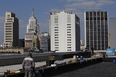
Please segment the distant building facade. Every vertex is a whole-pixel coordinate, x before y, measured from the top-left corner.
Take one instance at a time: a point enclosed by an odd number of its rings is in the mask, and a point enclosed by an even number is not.
[[[25,34],[25,48],[27,48],[31,49],[33,44],[32,43],[32,39],[33,39],[35,35],[39,35],[39,25],[37,24],[37,20],[34,16],[34,13],[32,13],[32,15],[29,20],[29,24],[27,26],[27,32]]]
[[[25,50],[26,51],[28,50],[24,48],[18,48],[20,47],[16,48],[17,47],[13,48],[0,48],[0,53],[3,54],[24,54]]]
[[[39,49],[39,40],[37,35],[34,35],[33,39],[32,40],[32,45],[31,49]]]
[[[14,13],[10,12],[6,12],[6,14],[4,26],[4,41],[3,46],[4,48],[13,47],[18,47],[19,45],[19,22],[18,18],[16,18]]]
[[[19,47],[24,47],[26,45],[24,43],[24,39],[19,39]]]
[[[42,32],[41,34],[41,38],[40,45],[41,43],[40,49],[42,49],[44,51],[50,51],[50,40],[49,33],[45,32]]]
[[[79,17],[75,14],[74,14],[71,12],[62,11],[60,12],[50,12],[49,27],[50,41],[51,47],[51,51],[62,52],[74,52],[80,50],[80,21]]]
[[[115,48],[116,50],[116,18],[110,18],[110,38],[111,48]]]
[[[92,10],[94,11],[86,11],[84,14],[84,21],[85,35],[85,47],[87,47],[90,51],[91,49],[91,45],[94,49],[95,50],[106,50],[108,47],[108,12],[106,11],[96,11]]]
[[[80,41],[80,50],[84,50],[85,48],[85,47],[82,43],[82,38]]]
[[[109,33],[108,36],[108,46],[111,47],[110,35]]]

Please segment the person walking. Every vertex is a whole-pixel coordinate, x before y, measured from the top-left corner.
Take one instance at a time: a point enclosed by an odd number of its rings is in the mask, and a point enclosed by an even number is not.
[[[24,58],[23,62],[22,63],[22,67],[24,68],[25,76],[23,77],[33,77],[34,73],[35,63],[32,57],[32,54],[30,53],[29,52],[28,57]]]
[[[93,55],[94,53],[94,49],[91,45],[91,49]]]
[[[88,50],[86,46],[85,51],[85,56],[88,57],[88,51],[87,53]]]
[[[88,48],[87,50],[87,46],[85,49],[85,52],[87,52]]]

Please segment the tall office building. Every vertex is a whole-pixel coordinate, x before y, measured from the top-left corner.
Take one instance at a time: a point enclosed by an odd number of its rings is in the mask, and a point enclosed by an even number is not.
[[[111,48],[115,48],[116,50],[116,18],[110,18],[110,40]]]
[[[39,35],[39,25],[37,24],[37,20],[35,16],[34,18],[34,13],[32,13],[32,15],[29,20],[29,24],[27,26],[27,32],[25,34],[25,48],[27,48],[31,49],[32,45],[32,40],[35,35]],[[38,41],[38,43],[39,43],[39,42]]]
[[[79,17],[75,14],[74,14],[71,12],[67,12],[63,10],[64,11],[58,12],[50,12],[49,26],[50,40],[51,47],[51,51],[62,52],[74,52],[80,50],[80,21]]]
[[[17,47],[19,44],[19,22],[18,18],[16,18],[14,13],[10,12],[6,12],[6,14],[4,26],[4,41],[3,46],[4,48],[11,47]]]
[[[50,38],[48,33],[46,32],[42,32],[41,34],[41,38],[40,45],[41,43],[40,47],[41,45],[40,49],[42,49],[44,51],[50,51]]]
[[[85,34],[85,47],[87,47],[90,51],[91,49],[91,45],[94,49],[95,50],[106,50],[108,47],[108,12],[106,11],[96,11],[92,10],[94,11],[86,11],[84,14],[84,20]]]

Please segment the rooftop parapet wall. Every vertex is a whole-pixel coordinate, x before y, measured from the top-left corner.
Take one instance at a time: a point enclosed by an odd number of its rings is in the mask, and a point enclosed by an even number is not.
[[[28,54],[21,54],[17,55],[0,55],[0,66],[11,65],[17,64],[21,64],[23,60]],[[59,55],[63,55],[64,60],[66,58],[73,58],[73,55],[84,56],[85,56],[85,53],[83,52],[76,52],[74,53],[39,53],[33,54],[34,61],[37,62],[42,61],[46,61],[48,58],[48,56]],[[89,58],[91,53],[89,52],[88,52],[88,56]]]

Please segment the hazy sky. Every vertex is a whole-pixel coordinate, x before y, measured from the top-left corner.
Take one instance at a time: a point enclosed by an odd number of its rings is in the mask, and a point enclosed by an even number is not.
[[[81,33],[80,31],[81,35],[81,39],[84,39],[84,12],[86,11],[90,11],[94,10],[97,11],[99,10],[104,11],[108,11],[109,18],[116,18],[116,0],[0,0],[0,44],[2,44],[4,40],[4,28],[5,14],[6,10],[8,12],[12,12],[16,14],[16,16],[19,20],[19,38],[24,38],[25,33],[26,31],[26,27],[28,23],[29,18],[30,18],[33,11],[32,9],[34,8],[34,14],[37,19],[37,21],[40,27],[40,32],[49,32],[49,24],[50,12],[57,11],[58,11],[58,12],[63,10],[64,8],[67,11],[71,12],[71,11],[77,15],[79,18],[80,16],[81,25],[80,23]]]

